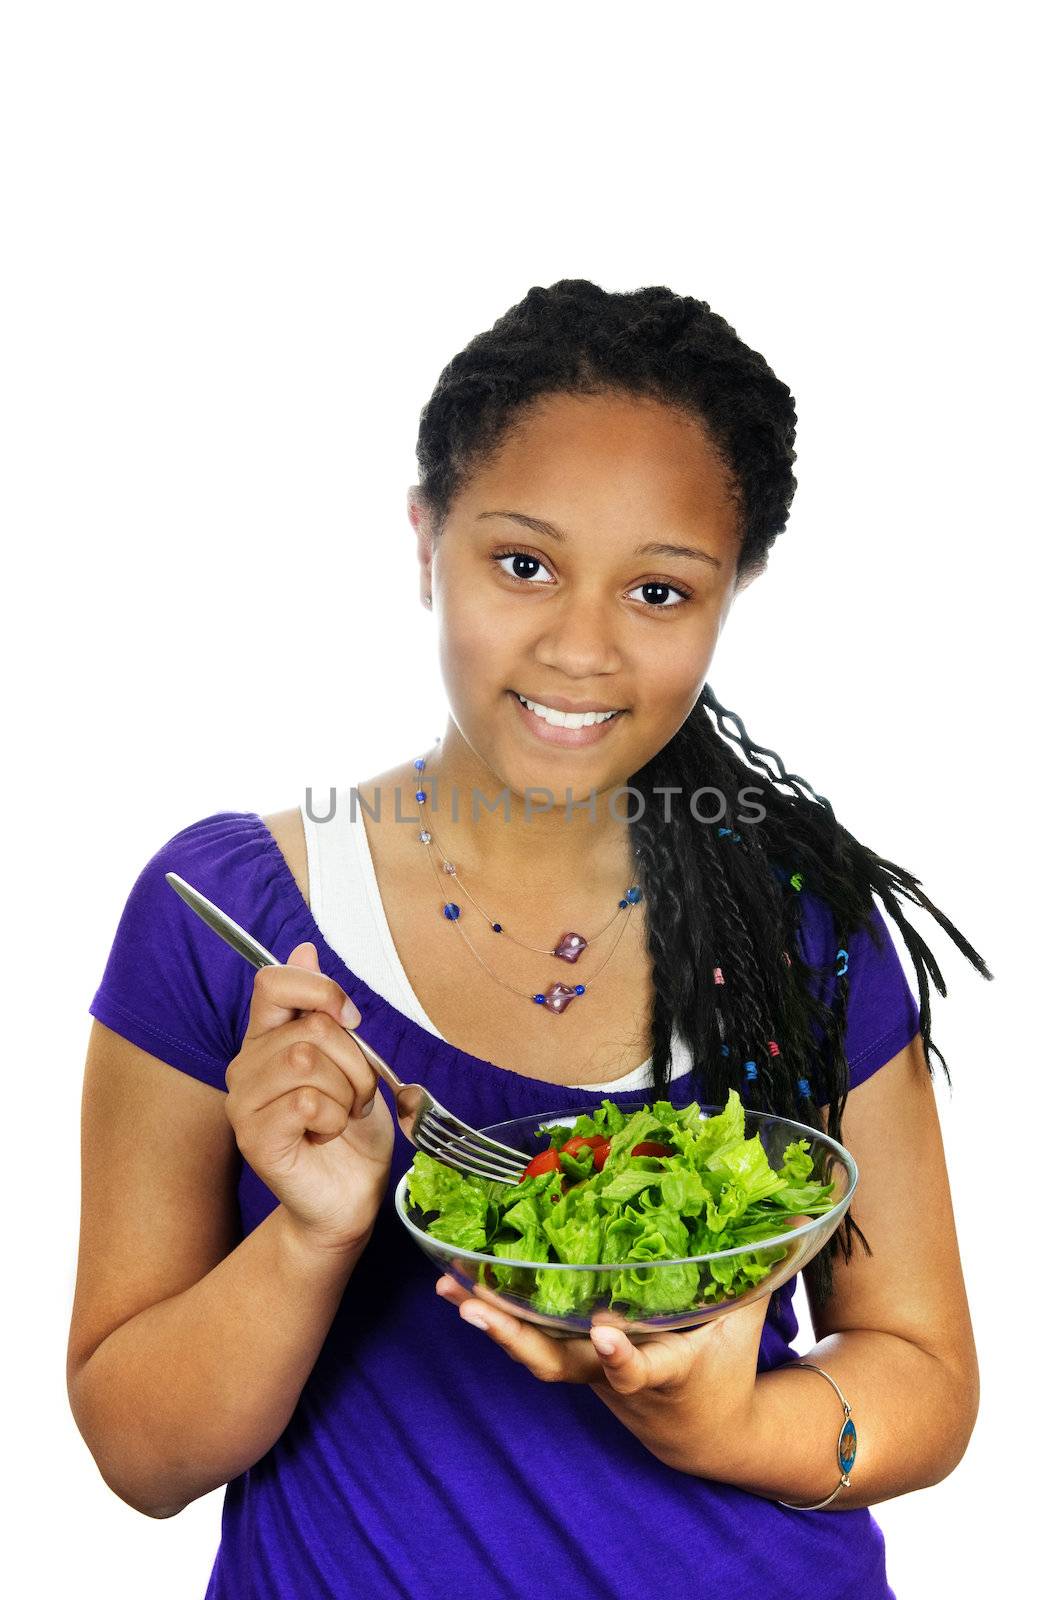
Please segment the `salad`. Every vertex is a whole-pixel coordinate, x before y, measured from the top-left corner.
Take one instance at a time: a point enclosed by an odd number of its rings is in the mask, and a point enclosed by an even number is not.
[[[408,1182],[408,1212],[424,1233],[463,1249],[510,1258],[526,1265],[478,1263],[481,1281],[525,1299],[535,1311],[558,1316],[586,1315],[600,1303],[630,1314],[675,1313],[740,1295],[760,1281],[786,1252],[783,1245],[708,1262],[686,1261],[662,1268],[650,1263],[720,1252],[780,1234],[791,1217],[823,1215],[836,1204],[832,1185],[810,1181],[813,1163],[807,1138],[789,1143],[778,1171],[771,1168],[760,1138],[745,1138],[745,1110],[737,1091],[731,1088],[725,1108],[705,1119],[696,1100],[681,1108],[666,1100],[625,1113],[609,1098],[591,1115],[580,1114],[572,1127],[539,1125],[550,1144],[530,1161],[518,1185],[463,1174],[417,1150]],[[568,1263],[588,1270],[563,1272],[537,1270],[535,1263]],[[623,1262],[623,1270],[595,1271],[594,1267]]]

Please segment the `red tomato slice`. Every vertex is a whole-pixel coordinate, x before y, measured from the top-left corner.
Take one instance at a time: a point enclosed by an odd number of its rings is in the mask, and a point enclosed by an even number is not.
[[[652,1141],[646,1141],[634,1146],[631,1152],[632,1156],[669,1156],[674,1153],[670,1148],[660,1143]]]
[[[522,1174],[523,1178],[533,1177],[551,1171],[560,1170],[561,1166],[559,1154],[557,1150],[551,1147],[535,1156],[529,1163]]]
[[[600,1173],[610,1152],[611,1145],[611,1141],[607,1139],[601,1144],[595,1147],[593,1159],[593,1164],[596,1171]]]
[[[606,1143],[605,1136],[599,1134],[592,1136],[573,1136],[561,1147],[563,1152],[575,1155],[578,1150],[586,1146],[596,1148]]]

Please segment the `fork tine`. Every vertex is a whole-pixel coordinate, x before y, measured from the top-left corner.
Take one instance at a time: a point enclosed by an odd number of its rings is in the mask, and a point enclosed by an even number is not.
[[[430,1118],[440,1132],[444,1131],[458,1135],[469,1144],[474,1145],[486,1155],[499,1156],[523,1169],[531,1158],[523,1155],[512,1147],[493,1139],[467,1124],[436,1102],[425,1111],[425,1117]]]
[[[521,1182],[528,1162],[516,1163],[488,1150],[484,1150],[459,1136],[444,1132],[433,1126],[427,1133],[435,1144],[451,1153],[453,1161],[467,1164],[471,1170],[474,1166],[480,1172],[514,1183]]]
[[[492,1176],[504,1175],[509,1181],[519,1182],[529,1159],[511,1148],[479,1136],[476,1130],[470,1129],[457,1118],[448,1113],[441,1116],[439,1106],[427,1106],[418,1119],[416,1130],[418,1137],[427,1137],[439,1148],[454,1151],[460,1159],[476,1165],[482,1172]]]
[[[438,1137],[422,1127],[416,1135],[416,1146],[436,1159],[463,1172],[487,1179],[515,1185],[520,1182],[520,1172],[479,1156],[462,1147],[460,1141]]]

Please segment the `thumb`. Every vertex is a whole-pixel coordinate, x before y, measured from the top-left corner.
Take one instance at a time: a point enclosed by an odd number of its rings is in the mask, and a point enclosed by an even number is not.
[[[288,964],[315,971],[321,971],[315,944],[311,941],[305,941],[295,946],[288,958]]]

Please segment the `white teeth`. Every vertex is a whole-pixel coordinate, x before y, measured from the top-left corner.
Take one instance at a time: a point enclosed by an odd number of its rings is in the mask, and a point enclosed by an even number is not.
[[[518,693],[519,701],[552,726],[576,728],[600,724],[614,717],[618,712],[587,713],[583,714],[563,713],[531,701]]]

